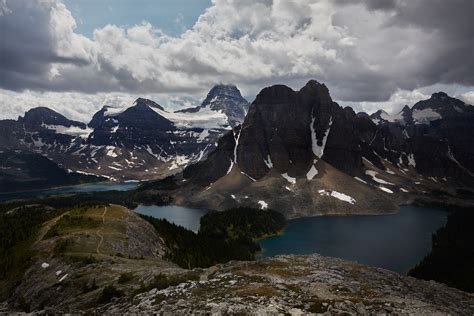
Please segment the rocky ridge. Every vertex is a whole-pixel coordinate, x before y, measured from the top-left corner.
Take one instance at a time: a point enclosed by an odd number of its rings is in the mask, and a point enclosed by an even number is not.
[[[234,262],[212,267],[201,274],[201,280],[184,282],[177,286],[161,290],[153,289],[134,298],[134,304],[113,303],[102,308],[101,312],[166,313],[192,313],[196,314],[209,313],[221,315],[242,313],[253,315],[263,315],[288,313],[292,315],[302,315],[318,313],[331,314],[350,314],[354,315],[391,314],[405,315],[412,314],[470,314],[474,312],[474,296],[445,286],[435,282],[422,281],[409,277],[405,277],[386,270],[369,267],[339,259],[314,254],[305,256],[283,256],[251,262]]]

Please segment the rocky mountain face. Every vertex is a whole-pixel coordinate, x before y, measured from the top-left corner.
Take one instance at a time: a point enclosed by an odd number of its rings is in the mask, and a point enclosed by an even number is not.
[[[30,110],[17,120],[0,120],[0,148],[28,150],[46,156],[64,168],[90,174],[97,174],[117,181],[161,178],[179,171],[187,165],[201,160],[215,148],[218,139],[233,125],[242,122],[248,109],[248,104],[235,86],[216,86],[211,91],[202,105],[197,111],[184,111],[170,112],[151,100],[138,98],[130,108],[117,108],[105,106],[95,114],[89,124],[73,121],[52,110],[43,107]]]
[[[213,111],[224,113],[227,116],[229,125],[234,127],[242,123],[249,109],[250,104],[242,96],[236,86],[232,85],[216,85],[211,89],[206,98],[199,107],[184,109],[176,112],[187,113],[194,113],[209,109]]]
[[[289,217],[295,217],[328,212],[339,213],[369,213],[394,210],[397,204],[408,201],[415,196],[435,191],[449,192],[455,199],[457,189],[474,188],[472,158],[474,123],[472,107],[441,93],[436,94],[429,100],[418,103],[411,109],[407,107],[394,117],[380,111],[371,116],[357,114],[349,107],[343,108],[333,101],[326,86],[315,81],[310,81],[298,92],[281,84],[263,89],[252,104],[242,125],[236,127],[221,138],[217,149],[204,161],[189,167],[181,174],[173,177],[179,188],[172,193],[179,204],[218,209],[241,206],[279,209]]]
[[[474,107],[449,96],[442,92],[432,94],[430,99],[418,102],[411,108],[405,106],[402,111],[394,115],[378,112],[371,116],[372,121],[378,125],[380,131],[374,138],[373,145],[380,156],[395,164],[407,164],[412,166],[420,173],[426,176],[441,178],[449,178],[466,183],[472,183],[472,178],[474,174],[474,163],[472,157],[474,157]]]

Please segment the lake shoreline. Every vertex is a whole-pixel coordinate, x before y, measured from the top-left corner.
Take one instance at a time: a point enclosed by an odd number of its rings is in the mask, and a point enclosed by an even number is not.
[[[446,225],[447,217],[449,213],[448,209],[436,209],[410,204],[401,205],[400,211],[382,214],[379,213],[362,216],[358,214],[324,214],[308,217],[300,217],[287,220],[287,224],[280,232],[256,240],[261,249],[255,255],[255,260],[286,254],[302,254],[319,253],[323,255],[341,258],[383,268],[405,274],[425,257],[431,250],[432,246],[431,235]],[[392,257],[393,263],[377,256],[385,251],[392,252],[385,255]],[[397,246],[398,239],[404,240]]]

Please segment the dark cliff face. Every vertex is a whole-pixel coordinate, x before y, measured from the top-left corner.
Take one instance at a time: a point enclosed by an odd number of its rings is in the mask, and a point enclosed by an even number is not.
[[[322,159],[330,163],[337,168],[349,174],[355,175],[361,172],[362,165],[361,160],[363,149],[361,145],[368,141],[375,132],[376,126],[366,117],[357,116],[353,110],[349,108],[343,109],[336,103],[332,101],[326,86],[315,81],[310,81],[299,91],[295,91],[288,87],[281,85],[277,85],[263,89],[256,97],[241,128],[236,128],[224,136],[219,143],[218,149],[209,158],[213,163],[202,163],[214,166],[213,170],[205,170],[206,177],[214,180],[223,175],[234,165],[238,165],[241,171],[255,179],[260,179],[273,169],[282,174],[286,173],[292,177],[303,177],[317,160]],[[196,166],[195,172],[204,167]]]
[[[315,162],[321,159],[349,175],[356,176],[365,174],[363,157],[384,171],[383,160],[389,161],[400,169],[415,168],[417,172],[425,176],[450,179],[469,185],[473,183],[474,167],[474,117],[472,107],[443,93],[434,94],[429,100],[419,102],[412,108],[406,106],[395,117],[381,111],[370,116],[357,114],[350,107],[344,108],[333,102],[326,86],[313,80],[307,83],[301,90],[295,91],[285,85],[276,85],[263,89],[256,97],[243,124],[222,138],[216,151],[210,155],[208,160],[189,169],[184,175],[199,183],[209,184],[226,175],[236,164],[243,173],[257,180],[268,174],[272,169],[281,174],[286,174],[294,178],[303,178]]]

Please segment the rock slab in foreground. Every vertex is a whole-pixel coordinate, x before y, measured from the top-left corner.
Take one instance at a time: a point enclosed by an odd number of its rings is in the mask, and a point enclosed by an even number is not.
[[[142,313],[196,314],[211,313],[217,315],[243,313],[260,315],[286,313],[297,315],[304,313],[327,313],[334,314],[343,313],[367,315],[384,313],[407,314],[474,314],[474,295],[457,290],[438,283],[419,280],[382,269],[369,267],[340,259],[325,257],[315,254],[304,256],[282,256],[251,262],[233,262],[213,267],[204,271],[200,281],[190,281],[162,290],[155,289],[137,296],[130,302],[115,302],[103,307],[100,312],[117,313],[123,312]]]

